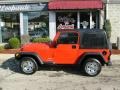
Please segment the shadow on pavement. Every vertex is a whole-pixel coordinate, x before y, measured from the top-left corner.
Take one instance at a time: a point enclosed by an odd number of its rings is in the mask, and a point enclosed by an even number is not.
[[[19,73],[20,73],[19,65],[18,61],[17,63],[14,57],[11,58],[5,61],[1,64],[0,68],[7,69],[8,69],[14,72]]]
[[[70,74],[83,75],[80,71],[80,68],[78,66],[66,65],[54,65],[56,66],[52,65],[47,65],[49,66],[45,66],[39,67],[39,70],[46,71],[58,71],[56,72],[62,71],[67,73]]]
[[[45,66],[40,66],[38,72],[41,71],[54,71],[58,72],[59,71],[63,71],[69,74],[71,74],[82,75],[80,71],[80,68],[77,66],[63,65],[54,65],[56,66],[52,65],[43,65]],[[4,61],[0,67],[0,68],[7,69],[8,69],[16,73],[21,73],[19,66],[19,62],[15,60],[14,56],[13,58],[7,59],[9,60]]]

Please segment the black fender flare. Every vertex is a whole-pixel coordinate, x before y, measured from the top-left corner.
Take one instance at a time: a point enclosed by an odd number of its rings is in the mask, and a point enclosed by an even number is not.
[[[42,59],[41,58],[37,53],[31,52],[19,52],[15,54],[15,59],[19,60],[20,59],[23,57],[27,56],[30,57],[34,58],[38,64],[44,64]]]
[[[85,59],[89,57],[90,57],[93,58],[91,57],[96,58],[100,58],[100,61],[103,66],[105,63],[106,63],[102,54],[100,53],[89,52],[88,54],[87,52],[85,53],[79,57],[76,63],[79,65],[83,64],[81,63],[84,62]]]

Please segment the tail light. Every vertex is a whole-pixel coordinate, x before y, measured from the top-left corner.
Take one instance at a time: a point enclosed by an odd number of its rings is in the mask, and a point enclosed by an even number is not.
[[[107,55],[107,52],[105,51],[102,52],[103,55]]]

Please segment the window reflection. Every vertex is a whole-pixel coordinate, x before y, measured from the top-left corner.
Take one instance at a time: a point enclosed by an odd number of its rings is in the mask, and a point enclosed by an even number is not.
[[[28,22],[29,26],[28,24],[29,35],[31,36],[31,38],[41,37],[45,37],[49,36],[49,20],[48,16],[49,18],[48,12],[29,12],[28,14],[29,24]]]
[[[2,42],[8,42],[8,40],[12,37],[19,37],[20,36],[20,32],[18,31],[20,31],[19,24],[20,26],[19,18],[19,14],[15,13],[3,13],[5,14],[1,14],[1,26],[2,38]]]

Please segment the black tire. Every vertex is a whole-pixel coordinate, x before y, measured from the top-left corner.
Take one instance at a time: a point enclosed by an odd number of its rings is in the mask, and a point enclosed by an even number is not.
[[[85,75],[93,77],[98,75],[101,71],[102,67],[101,63],[99,62],[100,61],[94,58],[89,58],[87,59],[86,59],[82,66],[83,72]]]
[[[34,59],[30,57],[23,57],[20,61],[20,69],[23,74],[31,75],[31,74],[35,73],[38,69],[38,65]],[[26,65],[25,66],[25,64],[26,64]],[[29,64],[29,65],[28,66],[28,64]]]

